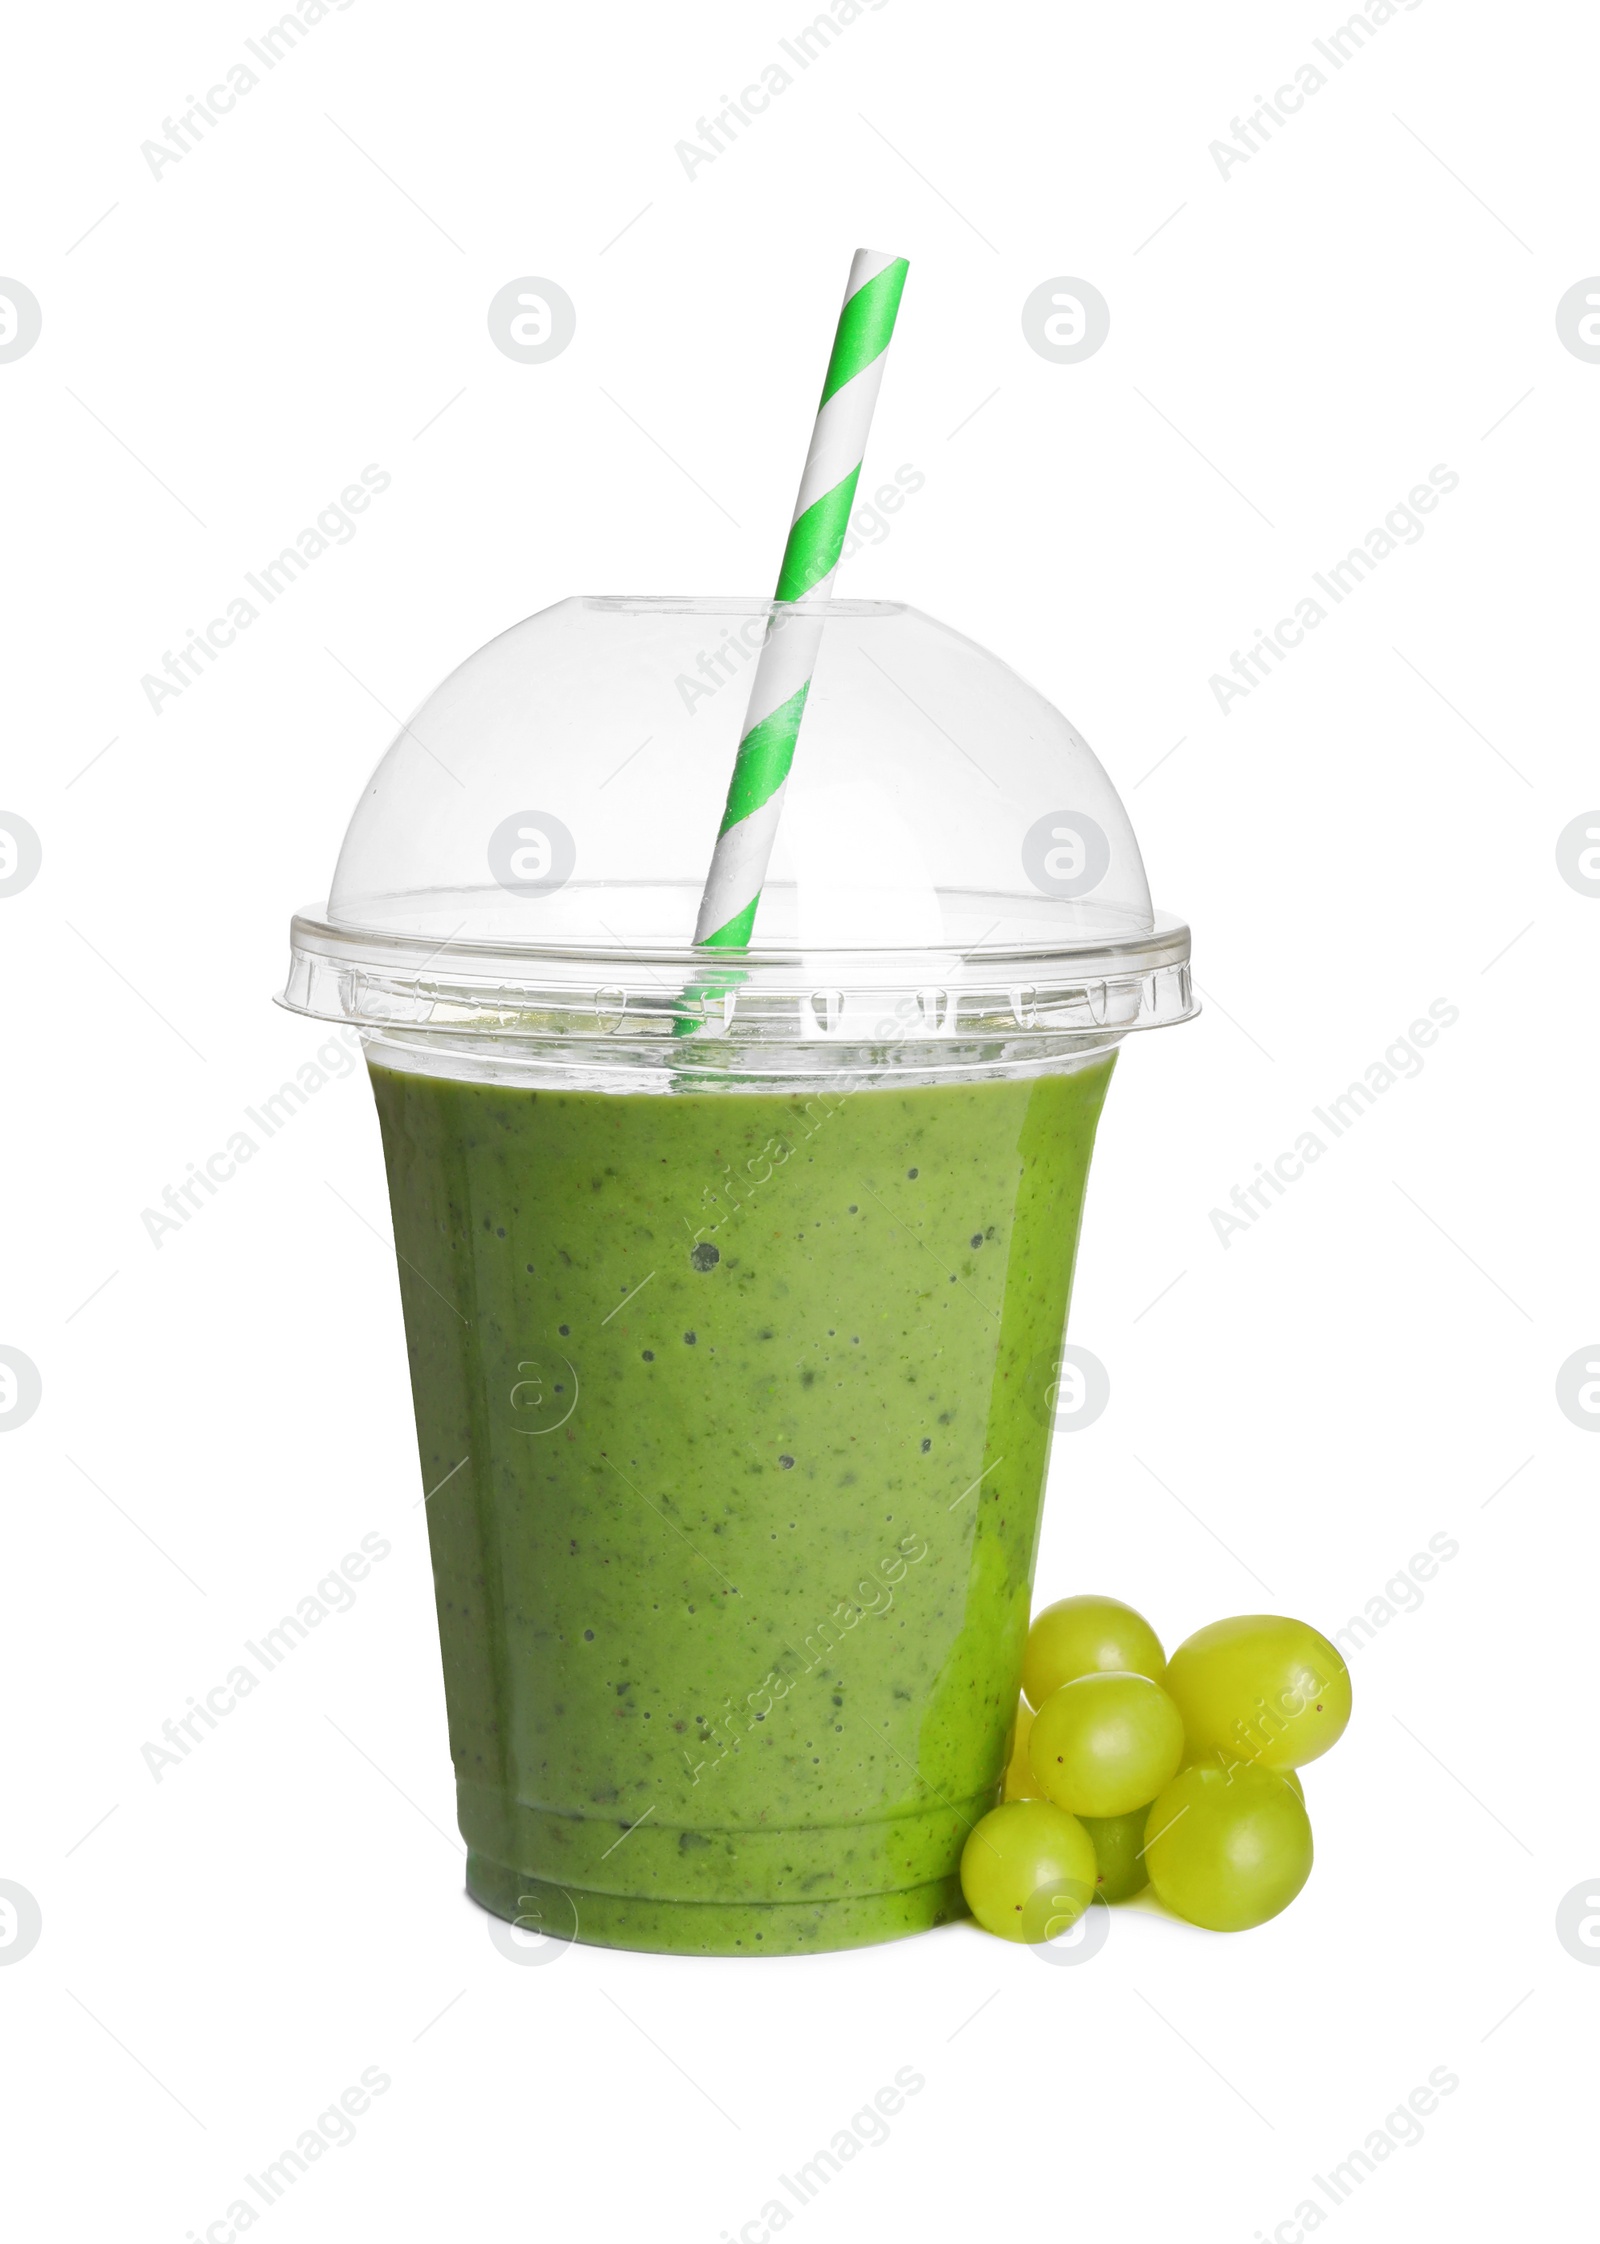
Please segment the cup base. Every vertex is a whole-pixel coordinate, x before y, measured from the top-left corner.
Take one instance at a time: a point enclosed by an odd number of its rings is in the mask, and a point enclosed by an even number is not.
[[[565,1887],[469,1850],[465,1882],[468,1895],[493,1915],[524,1926],[532,1946],[537,1939],[657,1953],[712,1956],[785,1955],[845,1950],[922,1932],[969,1916],[956,1873],[884,1893],[789,1903],[671,1901]]]

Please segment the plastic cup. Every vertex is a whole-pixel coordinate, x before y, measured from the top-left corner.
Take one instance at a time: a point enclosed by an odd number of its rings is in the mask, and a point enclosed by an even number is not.
[[[832,603],[752,949],[709,973],[688,941],[767,603],[580,598],[529,619],[470,658],[403,729],[355,811],[325,912],[296,918],[287,1005],[362,1030],[387,1160],[469,1892],[494,1913],[598,1944],[699,1953],[779,1953],[881,1940],[964,1914],[956,1868],[968,1828],[993,1803],[1014,1715],[1083,1192],[1100,1108],[1124,1037],[1192,1014],[1187,929],[1153,914],[1133,832],[1103,770],[1064,718],[1001,663],[924,615],[889,603]]]

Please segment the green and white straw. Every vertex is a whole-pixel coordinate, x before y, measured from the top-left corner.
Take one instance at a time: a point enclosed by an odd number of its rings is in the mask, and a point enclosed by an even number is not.
[[[823,619],[806,605],[828,599],[844,542],[878,390],[907,271],[907,260],[860,248],[854,257],[774,599],[794,611],[772,616],[757,662],[742,736],[695,929],[695,945],[734,951],[749,944],[780,816],[782,800],[821,639]]]

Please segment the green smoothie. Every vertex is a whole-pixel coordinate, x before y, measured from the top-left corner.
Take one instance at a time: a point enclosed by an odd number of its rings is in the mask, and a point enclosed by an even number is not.
[[[589,1093],[411,1072],[371,1065],[389,1172],[469,1891],[490,1910],[602,1945],[698,1953],[780,1953],[876,1941],[964,1915],[956,1868],[968,1826],[993,1803],[1017,1698],[1049,1437],[1050,1404],[1095,1130],[1114,1061],[1108,1054],[1060,1075],[854,1090]]]

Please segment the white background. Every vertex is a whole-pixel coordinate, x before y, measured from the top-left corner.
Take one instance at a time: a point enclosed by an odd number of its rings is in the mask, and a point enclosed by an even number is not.
[[[159,181],[139,152],[274,16],[219,1],[12,17],[0,266],[43,304],[41,341],[0,371],[7,752],[0,802],[43,837],[41,876],[0,905],[8,1070],[0,1337],[38,1364],[44,1401],[3,1443],[4,1876],[38,1898],[44,1936],[0,1981],[8,2180],[29,2236],[197,2237],[368,2066],[392,2086],[260,2223],[270,2235],[762,2235],[761,2204],[902,2066],[927,2085],[792,2225],[845,2239],[957,2230],[1291,2240],[1309,2195],[1339,2236],[1528,2233],[1574,2174],[1599,1981],[1557,1943],[1556,1904],[1600,1867],[1590,1755],[1594,1438],[1556,1408],[1557,1368],[1596,1337],[1592,985],[1600,906],[1559,877],[1556,835],[1594,805],[1595,367],[1561,346],[1556,301],[1598,268],[1591,17],[1430,0],[1396,13],[1259,154],[1222,177],[1208,148],[1343,20],[1332,5],[880,5],[690,181],[674,147],[809,19],[805,8],[354,4],[328,19]],[[1009,658],[1082,726],[1131,804],[1159,902],[1192,921],[1205,1018],[1124,1054],[1093,1179],[1072,1332],[1110,1367],[1106,1416],[1057,1448],[1038,1592],[1109,1589],[1147,1610],[1169,1645],[1212,1616],[1266,1606],[1341,1628],[1436,1533],[1460,1551],[1355,1660],[1356,1721],[1307,1783],[1319,1861],[1297,1906],[1254,1934],[1213,1938],[1136,1905],[1082,1969],[1053,1969],[968,1927],[860,1953],[751,1966],[570,1950],[550,1969],[508,1963],[463,1895],[378,1132],[359,1076],[334,1083],[159,1252],[140,1215],[313,1051],[314,1026],[274,1010],[290,909],[324,892],[349,807],[403,714],[475,644],[570,591],[768,589],[845,268],[857,241],[912,259],[872,454],[928,478],[847,589],[910,598]],[[139,681],[370,461],[394,478],[358,530],[159,716]],[[368,1532],[392,1543],[359,1596],[158,1786],[139,1750]],[[1207,682],[1441,462],[1460,488],[1263,686],[1222,713]],[[1209,1216],[1439,998],[1460,1020],[1318,1165],[1225,1249]],[[547,366],[514,365],[488,341],[487,301],[520,274],[556,279],[578,306],[574,344]],[[1079,366],[1028,349],[1022,300],[1053,275],[1087,277],[1111,304],[1110,341]],[[1460,2087],[1336,2210],[1312,2185],[1440,2066]]]

